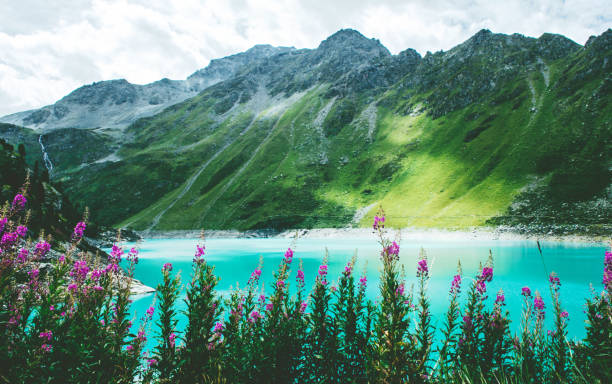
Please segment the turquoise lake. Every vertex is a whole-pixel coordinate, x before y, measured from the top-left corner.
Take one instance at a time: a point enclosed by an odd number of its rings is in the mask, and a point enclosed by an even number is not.
[[[603,263],[606,247],[598,243],[541,242],[543,257],[538,253],[536,241],[478,240],[436,240],[405,240],[400,243],[400,261],[406,268],[407,288],[416,281],[416,265],[421,247],[426,251],[431,277],[428,289],[435,325],[441,328],[448,302],[448,292],[459,259],[463,269],[463,298],[469,284],[478,271],[479,263],[486,263],[490,249],[494,259],[494,277],[487,290],[489,297],[488,302],[491,306],[500,287],[504,291],[514,333],[518,329],[522,303],[521,288],[527,286],[540,292],[547,306],[547,326],[552,327],[551,300],[547,274],[554,270],[561,279],[561,304],[569,313],[569,337],[584,338],[584,301],[590,294],[590,283],[597,291],[601,291]],[[227,295],[231,287],[244,286],[252,272],[263,257],[262,281],[265,285],[267,294],[271,293],[272,275],[285,251],[292,243],[292,239],[208,239],[206,243],[206,260],[215,266],[215,272],[221,279],[217,288],[220,295]],[[355,271],[359,276],[365,271],[368,279],[367,296],[374,300],[378,297],[379,260],[380,248],[376,241],[361,239],[299,239],[293,247],[295,254],[290,282],[294,282],[298,263],[302,259],[307,287],[311,287],[327,246],[329,253],[329,279],[333,284],[356,251],[358,257]],[[198,239],[156,239],[139,242],[140,258],[134,276],[148,286],[155,287],[161,280],[161,267],[168,262],[173,264],[173,273],[181,273],[184,289],[189,280],[192,260]],[[153,301],[154,294],[133,297],[132,311],[136,319],[141,318]],[[155,328],[150,327],[148,347],[154,346]],[[179,333],[185,326],[184,317],[179,316]],[[182,295],[177,309],[184,309]]]

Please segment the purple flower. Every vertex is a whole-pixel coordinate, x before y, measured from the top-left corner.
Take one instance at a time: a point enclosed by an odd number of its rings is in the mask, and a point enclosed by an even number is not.
[[[269,302],[271,303],[267,303],[266,306],[266,310],[270,312],[271,310],[272,312],[273,307],[273,303]]]
[[[563,318],[567,318],[569,315],[567,311],[562,311],[560,315]]]
[[[367,278],[366,276],[362,276],[359,281],[359,283],[364,289],[367,285]]]
[[[428,272],[428,268],[427,261],[426,259],[422,259],[418,261],[417,274],[419,276],[427,276]]]
[[[41,349],[46,352],[51,352],[52,348],[53,347],[49,344],[42,344]]]
[[[484,294],[486,291],[486,285],[484,280],[478,280],[476,283],[476,289],[479,294]]]
[[[285,282],[281,280],[279,280],[276,285],[278,289],[283,289],[285,286]]]
[[[3,231],[5,226],[8,221],[9,220],[5,217],[1,217],[3,218],[0,218],[0,234]]]
[[[352,272],[352,265],[349,263],[346,267],[345,265],[345,269],[343,273],[346,277],[350,276]]]
[[[459,292],[461,283],[461,277],[458,273],[458,275],[455,275],[451,284],[451,293],[454,293]]]
[[[153,306],[151,306],[147,309],[146,313],[149,318],[153,317],[154,311],[155,310]]]
[[[612,286],[612,270],[610,269],[606,269],[605,268],[602,282],[606,289],[610,289]]]
[[[19,252],[17,257],[20,262],[25,263],[29,254],[29,250],[25,248],[21,248]]]
[[[322,265],[319,267],[318,274],[319,276],[323,278],[327,275],[328,270],[328,266],[326,265]]]
[[[34,253],[39,257],[42,257],[46,255],[50,249],[51,248],[50,244],[43,240],[36,244]]]
[[[10,246],[17,242],[18,238],[18,234],[13,232],[8,232],[4,234],[3,234],[2,238],[0,241],[0,245],[5,246]]]
[[[35,268],[28,272],[28,274],[29,276],[32,281],[37,280],[39,275],[39,270]]]
[[[14,197],[12,205],[13,208],[24,209],[26,204],[27,200],[22,194],[18,194]]]
[[[50,305],[49,309],[50,311],[54,311],[55,309],[56,308],[52,305]]]
[[[72,283],[68,285],[68,289],[71,291],[76,291],[77,287],[78,286],[74,283]]]
[[[261,315],[258,311],[255,310],[251,312],[249,316],[249,320],[251,323],[255,323],[256,322],[263,317]]]
[[[149,368],[157,364],[157,360],[155,359],[147,359],[148,366]]]
[[[297,273],[297,280],[299,284],[303,286],[304,284],[304,277],[305,279],[304,272],[302,270],[298,270]]]
[[[489,267],[484,267],[482,271],[481,279],[484,281],[489,282],[493,281],[492,280],[493,274],[493,269]]]
[[[78,280],[85,280],[90,269],[89,268],[86,261],[84,260],[79,260],[74,262],[74,264],[72,269],[70,273],[70,276]]]
[[[220,333],[224,330],[224,326],[222,322],[217,322],[214,327],[214,332],[216,333]]]
[[[165,263],[163,266],[162,271],[172,271],[173,267],[171,263]]]
[[[113,245],[111,251],[109,258],[109,261],[113,263],[119,263],[124,252],[122,248],[116,245]]]
[[[83,237],[86,226],[85,222],[80,221],[82,222],[78,222],[75,227],[73,232],[73,236],[75,239],[79,239]]]
[[[403,296],[404,294],[405,288],[404,283],[400,283],[396,289],[396,292],[395,292],[397,296]]]
[[[540,296],[538,294],[534,299],[534,307],[539,310],[542,311],[544,310],[545,306],[544,302]]]
[[[384,228],[385,217],[384,216],[378,217],[380,216],[375,216],[373,225],[373,229],[376,230],[381,229],[379,228]]]
[[[126,348],[127,351],[131,351],[133,350],[133,346],[132,345],[128,345]]]
[[[176,336],[174,332],[173,332],[168,337],[169,344],[173,349],[175,346],[175,344]]]
[[[505,295],[501,291],[497,294],[495,302],[497,304],[503,304],[505,300]]]
[[[127,256],[127,260],[131,263],[133,264],[137,264],[139,259],[138,256],[139,252],[136,248],[132,247],[129,252]]]
[[[252,273],[249,279],[249,283],[256,283],[259,279],[262,273],[260,269],[255,269]]]
[[[307,303],[306,301],[302,301],[301,305],[300,306],[300,313],[304,313],[305,312],[307,307]]]
[[[398,256],[399,254],[399,246],[394,240],[393,243],[387,248],[389,256],[390,255]]]
[[[21,225],[17,227],[16,232],[18,236],[23,238],[24,237],[26,236],[28,229],[26,226],[21,226]]]
[[[53,334],[52,331],[47,331],[39,333],[39,338],[44,339],[48,340],[46,341],[51,341],[52,339]]]
[[[552,272],[549,277],[549,279],[550,283],[554,286],[559,286],[561,285],[559,277],[558,278],[554,272]]]
[[[526,297],[530,297],[531,295],[531,291],[529,287],[523,287],[522,290],[521,294]]]
[[[205,251],[205,247],[203,244],[201,247],[198,245],[196,245],[196,251],[194,259],[194,263],[195,262],[199,263],[203,261],[202,257],[204,256]]]
[[[293,256],[293,250],[290,248],[288,248],[284,256],[284,260],[286,264],[290,264],[292,260]]]

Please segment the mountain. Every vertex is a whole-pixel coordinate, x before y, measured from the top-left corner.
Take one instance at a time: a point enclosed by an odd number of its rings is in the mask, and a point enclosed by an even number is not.
[[[257,45],[245,52],[212,61],[206,68],[197,71],[184,80],[170,80],[166,78],[146,85],[131,84],[124,79],[97,82],[80,87],[54,104],[39,109],[12,114],[0,118],[0,122],[23,126],[43,132],[64,128],[108,128],[122,129],[140,118],[150,116],[160,112],[167,107],[194,96],[207,87],[235,76],[242,68],[272,55],[292,50],[292,48],[274,47],[267,45]]]
[[[562,36],[547,33],[538,38],[481,31],[450,50],[427,54],[423,57],[410,48],[394,56],[376,39],[368,39],[355,30],[341,30],[323,41],[316,49],[285,49],[265,55],[234,69],[232,75],[203,89],[199,94],[169,106],[157,114],[139,119],[119,131],[74,128],[34,130],[0,125],[0,136],[17,143],[18,131],[27,147],[43,146],[53,166],[52,178],[61,181],[69,195],[89,207],[98,222],[142,229],[281,228],[369,225],[379,203],[385,208],[390,225],[462,228],[484,224],[537,225],[543,230],[556,225],[588,224],[596,230],[609,231],[612,220],[610,176],[611,131],[610,120],[612,30],[608,30],[581,46]]]

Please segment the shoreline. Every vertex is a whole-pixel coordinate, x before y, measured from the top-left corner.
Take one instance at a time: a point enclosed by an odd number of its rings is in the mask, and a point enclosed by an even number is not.
[[[469,230],[454,230],[433,228],[429,229],[417,228],[387,229],[388,235],[392,237],[397,236],[403,240],[438,240],[442,241],[455,240],[483,240],[487,241],[504,240],[511,241],[534,240],[553,242],[596,243],[609,244],[611,237],[582,235],[562,235],[534,233],[524,233],[503,227],[495,228],[476,228]],[[371,228],[319,228],[315,229],[301,229],[285,230],[280,232],[269,230],[253,230],[249,231],[227,230],[204,230],[205,239],[225,239],[258,238],[284,239],[295,237],[309,239],[369,239],[376,240],[376,235]],[[201,237],[202,230],[173,230],[169,231],[135,231],[144,239],[196,239]]]

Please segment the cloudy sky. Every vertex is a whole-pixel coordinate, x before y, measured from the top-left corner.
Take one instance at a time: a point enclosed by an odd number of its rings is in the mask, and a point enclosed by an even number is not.
[[[51,104],[77,87],[96,81],[121,78],[140,85],[163,78],[183,79],[212,59],[243,51],[256,44],[265,43],[302,48],[315,48],[320,41],[341,28],[355,28],[368,37],[376,37],[394,53],[411,47],[423,54],[429,51],[446,50],[468,38],[483,27],[499,33],[518,33],[536,37],[545,32],[560,33],[583,45],[590,35],[600,34],[612,25],[612,9],[608,0],[502,0],[270,0],[180,0],[8,0],[0,2],[0,115]]]

